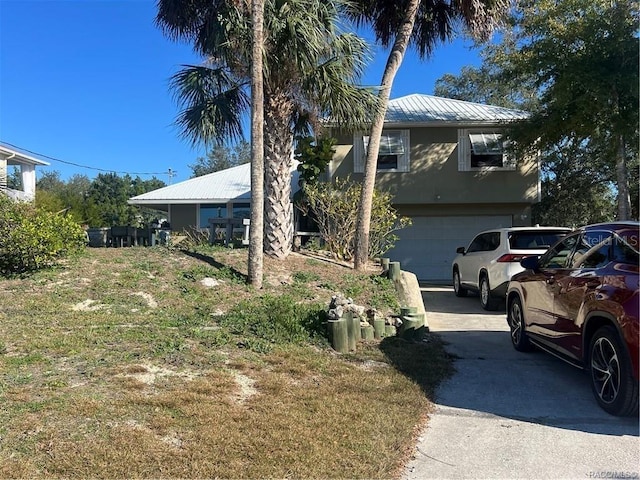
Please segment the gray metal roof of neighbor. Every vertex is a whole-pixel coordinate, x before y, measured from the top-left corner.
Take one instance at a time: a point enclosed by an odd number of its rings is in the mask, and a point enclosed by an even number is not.
[[[390,100],[385,119],[385,124],[425,124],[432,125],[469,124],[467,125],[506,123],[527,118],[529,114],[524,111],[434,96],[422,94],[413,94]]]

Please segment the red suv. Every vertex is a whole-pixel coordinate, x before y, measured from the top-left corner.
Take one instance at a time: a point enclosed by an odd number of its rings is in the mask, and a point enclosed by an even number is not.
[[[535,346],[589,372],[594,396],[601,407],[610,414],[623,416],[637,415],[639,382],[639,270],[640,224],[636,222],[615,222],[587,226],[573,232],[552,246],[544,255],[525,258],[521,264],[526,270],[512,277],[507,292],[507,320],[510,328],[512,344],[518,351],[526,351]]]

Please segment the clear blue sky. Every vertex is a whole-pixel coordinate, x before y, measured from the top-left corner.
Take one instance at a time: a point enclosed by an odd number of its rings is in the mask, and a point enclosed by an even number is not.
[[[188,166],[205,153],[204,147],[194,148],[182,138],[173,123],[178,111],[169,87],[169,78],[184,64],[195,64],[201,62],[189,45],[168,41],[154,24],[156,8],[154,0],[0,0],[0,140],[42,155],[94,168],[83,168],[40,157],[51,163],[51,167],[39,168],[39,172],[58,170],[64,180],[77,173],[94,178],[101,169],[151,178],[151,173],[168,183],[168,170],[178,171],[172,183],[190,178],[191,170]],[[413,53],[407,56],[395,80],[392,99],[414,93],[432,94],[435,81],[445,73],[458,73],[463,65],[477,65],[479,61],[469,42],[460,40],[438,49],[429,61],[419,62]],[[368,70],[363,84],[378,85],[386,59],[386,52],[378,51]]]

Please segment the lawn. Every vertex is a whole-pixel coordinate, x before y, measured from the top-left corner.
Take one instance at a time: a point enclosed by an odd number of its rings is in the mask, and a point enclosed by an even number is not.
[[[399,308],[392,284],[376,271],[360,275],[344,265],[295,253],[284,261],[265,259],[265,287],[258,292],[246,285],[246,250],[211,248],[196,251],[136,247],[92,249],[54,269],[19,278],[0,279],[0,478],[397,478],[414,450],[416,436],[426,421],[436,385],[451,372],[451,363],[436,336],[416,344],[394,337],[358,345],[357,353],[338,355],[330,348],[324,335],[323,314],[333,294],[339,292],[384,314]]]

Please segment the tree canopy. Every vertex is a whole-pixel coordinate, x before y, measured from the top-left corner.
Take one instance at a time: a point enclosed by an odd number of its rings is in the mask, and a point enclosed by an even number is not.
[[[59,171],[50,171],[42,174],[36,185],[36,205],[47,211],[54,213],[62,213],[73,218],[76,222],[93,227],[109,227],[115,225],[138,225],[146,223],[158,213],[148,209],[128,204],[127,199],[165,186],[164,182],[154,177],[148,180],[126,175],[121,177],[114,173],[100,174],[93,180],[84,175],[75,175],[66,181],[61,179]]]
[[[232,146],[228,145],[215,145],[207,152],[206,157],[198,157],[195,163],[188,166],[193,171],[192,178],[204,175],[247,163],[251,162],[251,145],[246,141],[243,140]]]
[[[522,0],[511,17],[510,26],[499,43],[483,49],[483,63],[481,67],[464,69],[460,76],[444,76],[436,83],[436,94],[473,101],[488,101],[493,104],[531,111],[531,117],[510,133],[524,153],[541,152],[543,201],[535,207],[536,221],[578,225],[606,219],[638,218],[638,129],[639,81],[637,4],[628,0],[595,0],[588,2],[580,0],[542,1]],[[610,207],[613,200],[617,205],[617,212]]]

